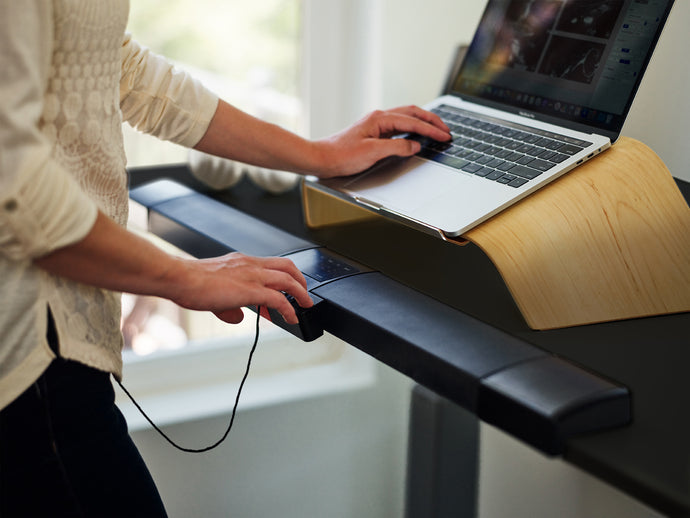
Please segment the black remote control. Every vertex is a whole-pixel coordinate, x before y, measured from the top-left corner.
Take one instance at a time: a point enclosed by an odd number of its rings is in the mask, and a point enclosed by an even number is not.
[[[286,294],[287,298],[295,309],[296,314],[299,320],[298,324],[288,324],[276,310],[269,308],[269,313],[272,322],[282,328],[306,342],[312,341],[323,335],[323,329],[319,323],[318,314],[318,305],[324,300],[319,297],[310,294],[315,304],[309,308],[302,308],[291,295]]]

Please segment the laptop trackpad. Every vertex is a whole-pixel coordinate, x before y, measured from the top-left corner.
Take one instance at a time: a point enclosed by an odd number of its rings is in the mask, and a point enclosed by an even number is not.
[[[384,163],[361,175],[344,185],[345,190],[353,196],[375,202],[391,209],[404,213],[425,205],[431,200],[451,190],[460,189],[469,179],[465,174],[448,170],[432,162],[413,157],[407,159]]]

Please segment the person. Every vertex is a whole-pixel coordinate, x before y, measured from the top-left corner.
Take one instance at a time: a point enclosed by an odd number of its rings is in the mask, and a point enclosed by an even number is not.
[[[128,1],[0,0],[0,49],[3,71],[0,80],[0,279],[0,516],[165,516],[165,509],[150,474],[129,436],[124,419],[116,408],[109,376],[122,377],[119,292],[163,297],[187,309],[209,311],[228,324],[242,320],[241,306],[258,305],[277,309],[289,323],[296,323],[296,313],[282,292],[292,295],[302,307],[312,305],[304,278],[292,262],[283,258],[259,258],[237,254],[200,260],[172,256],[125,229],[129,196],[121,130],[123,120],[144,132],[208,153],[268,168],[327,177],[357,173],[389,155],[410,156],[419,150],[418,142],[388,137],[409,131],[442,141],[450,139],[448,128],[434,115],[415,106],[373,112],[338,134],[312,141],[253,117],[224,102],[197,81],[140,45],[126,31]]]

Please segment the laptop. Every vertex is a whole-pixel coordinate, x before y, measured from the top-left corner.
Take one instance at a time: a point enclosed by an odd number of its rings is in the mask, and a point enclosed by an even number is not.
[[[617,139],[674,0],[489,0],[463,61],[448,81],[448,91],[423,107],[440,115],[452,130],[452,143],[439,143],[410,134],[399,137],[419,139],[423,151],[411,158],[389,157],[357,176],[323,180],[308,178],[308,185],[440,237],[455,238],[610,147]]]

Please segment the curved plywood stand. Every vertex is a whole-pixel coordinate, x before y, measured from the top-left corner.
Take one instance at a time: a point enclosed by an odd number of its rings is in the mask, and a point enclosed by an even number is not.
[[[464,236],[484,250],[499,270],[529,325],[533,328],[544,329],[677,312],[690,311],[690,210],[668,170],[658,156],[640,142],[622,137],[612,148],[514,206],[469,232]]]
[[[668,170],[658,156],[642,143],[623,136],[612,148],[462,236],[479,246],[497,267],[529,326],[535,329],[549,329],[631,318],[690,311],[690,210]],[[333,203],[307,189],[304,196],[308,222],[315,224],[316,205],[328,203],[332,215]],[[341,209],[349,218],[364,217],[360,209],[351,206]]]

